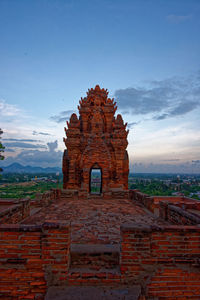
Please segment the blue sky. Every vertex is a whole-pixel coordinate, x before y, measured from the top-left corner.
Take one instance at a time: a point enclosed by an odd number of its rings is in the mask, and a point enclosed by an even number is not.
[[[97,84],[109,90],[110,96],[116,98],[119,111],[130,126],[128,153],[129,152],[131,172],[200,172],[200,135],[199,131],[200,95],[200,0],[176,0],[104,1],[28,0],[0,0],[0,125],[4,132],[2,140],[6,147],[6,158],[2,164],[6,165],[15,161],[26,165],[57,166],[61,165],[61,158],[64,147],[63,141],[65,121],[77,107],[80,97],[85,96],[86,91]]]

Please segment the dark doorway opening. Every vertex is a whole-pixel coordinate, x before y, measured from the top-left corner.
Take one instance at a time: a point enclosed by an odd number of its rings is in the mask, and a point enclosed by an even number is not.
[[[97,195],[101,194],[102,190],[102,173],[101,168],[97,168],[93,167],[92,169],[91,167],[90,174],[90,193],[93,194],[97,194]]]

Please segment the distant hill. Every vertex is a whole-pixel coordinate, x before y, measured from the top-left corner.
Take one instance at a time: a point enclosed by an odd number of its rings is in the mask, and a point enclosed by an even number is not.
[[[26,166],[22,166],[22,165],[18,163],[14,163],[6,167],[2,167],[4,173],[52,173],[61,172],[61,168],[55,167],[49,167],[45,168],[39,167]]]

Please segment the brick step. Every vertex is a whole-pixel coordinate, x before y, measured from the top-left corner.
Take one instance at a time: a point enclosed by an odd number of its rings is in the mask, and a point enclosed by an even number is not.
[[[107,287],[80,286],[71,286],[63,287],[65,286],[60,287],[56,286],[49,287],[48,291],[45,297],[45,300],[70,300],[74,299],[79,300],[77,299],[86,300],[91,299],[100,300],[104,299],[121,300],[136,300],[140,299],[141,293],[141,287],[138,285],[132,285],[131,287],[127,286]]]
[[[119,284],[121,280],[121,276],[120,269],[119,267],[117,268],[109,269],[103,268],[96,270],[88,268],[70,268],[68,278],[68,285],[112,285]]]
[[[102,244],[93,245],[89,244],[71,244],[70,253],[70,268],[74,268],[95,270],[99,270],[103,268],[106,269],[115,269],[120,266],[119,265],[120,251],[120,245]]]

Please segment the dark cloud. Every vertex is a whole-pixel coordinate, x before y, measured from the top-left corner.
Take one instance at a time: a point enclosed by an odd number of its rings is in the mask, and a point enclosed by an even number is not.
[[[169,114],[164,113],[164,114],[153,117],[154,120],[163,120],[169,117]]]
[[[159,111],[165,107],[164,99],[164,94],[157,88],[150,90],[139,88],[140,89],[132,88],[126,88],[128,89],[123,89],[115,91],[115,96],[117,100],[119,107],[119,108],[123,108],[123,113],[127,112],[134,114],[147,114],[147,113]]]
[[[56,122],[56,123],[60,123],[64,122],[68,119],[69,119],[71,115],[74,111],[72,110],[66,110],[68,111],[63,111],[58,114],[60,115],[55,115],[50,117],[50,120]]]
[[[196,101],[197,102],[189,102],[181,103],[176,107],[170,111],[168,112],[170,113],[165,113],[161,115],[157,116],[154,117],[154,120],[162,120],[171,117],[183,115],[193,110],[199,106],[200,104],[200,103]]]
[[[130,129],[132,128],[139,123],[141,122],[130,122],[127,124],[127,128]]]
[[[55,142],[51,142],[47,143],[47,145],[49,149],[50,152],[54,152],[56,149],[58,145],[57,140]]]
[[[165,80],[159,81],[154,81],[150,82],[150,88],[142,87],[138,88],[132,87],[115,91],[115,96],[117,100],[119,108],[124,113],[128,113],[134,115],[146,114],[150,114],[154,120],[161,120],[172,117],[184,115],[194,110],[200,106],[200,81],[198,76],[194,76],[190,78],[173,78]]]
[[[4,143],[4,146],[8,148],[26,148],[35,149],[42,148],[46,149],[46,146],[41,144],[33,144],[22,142],[12,142],[8,143]]]
[[[200,164],[200,160],[192,160],[192,163],[196,164]]]
[[[38,135],[51,136],[51,134],[44,132],[40,132],[34,131],[33,130],[32,135]]]
[[[63,152],[61,151],[55,151],[57,147],[57,141],[54,142],[50,143],[48,143],[48,150],[25,150],[20,152],[20,154],[16,155],[18,156],[5,158],[5,159],[1,164],[2,166],[6,166],[12,163],[17,162],[23,165],[39,166],[44,167],[56,167],[54,166],[60,167],[61,165],[62,158]]]

